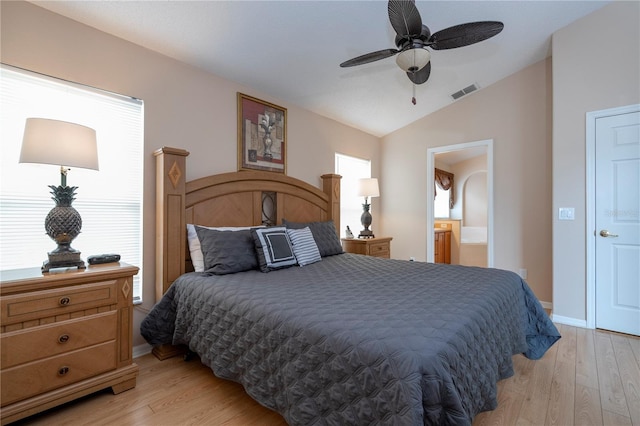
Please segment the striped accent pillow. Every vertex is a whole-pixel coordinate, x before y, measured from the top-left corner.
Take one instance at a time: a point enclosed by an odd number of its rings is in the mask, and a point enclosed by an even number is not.
[[[321,256],[313,235],[309,227],[307,227],[300,229],[287,229],[287,233],[292,244],[294,254],[299,265],[302,266],[317,262],[321,260]]]

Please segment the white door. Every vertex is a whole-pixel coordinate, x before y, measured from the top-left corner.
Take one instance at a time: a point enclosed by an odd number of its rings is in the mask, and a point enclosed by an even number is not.
[[[596,327],[640,336],[640,111],[623,114],[597,118],[595,133],[596,164],[595,169],[595,213],[596,236],[595,245],[596,263],[595,267],[596,289]]]

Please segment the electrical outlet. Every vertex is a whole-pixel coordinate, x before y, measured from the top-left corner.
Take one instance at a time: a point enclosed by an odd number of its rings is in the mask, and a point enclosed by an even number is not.
[[[409,261],[415,261],[415,257],[411,256],[409,259]]]
[[[528,275],[527,269],[523,268],[521,268],[518,273],[521,278],[523,279],[527,279],[527,275]]]

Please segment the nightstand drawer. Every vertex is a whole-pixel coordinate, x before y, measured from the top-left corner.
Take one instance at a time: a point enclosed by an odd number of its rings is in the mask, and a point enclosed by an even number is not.
[[[10,295],[2,298],[2,318],[3,325],[67,313],[117,303],[117,280],[99,282],[58,289],[34,292],[17,295]]]
[[[1,368],[4,369],[36,360],[41,359],[116,339],[117,327],[117,311],[111,311],[103,313],[55,323],[2,334],[0,341]]]
[[[378,238],[356,239],[355,238],[347,239],[343,238],[341,241],[345,252],[355,254],[359,254],[383,258],[390,258],[390,243],[392,239],[391,237],[376,237]]]
[[[369,247],[369,254],[370,256],[381,257],[387,257],[387,259],[390,255],[390,250],[388,241],[383,243],[378,243],[370,244]]]
[[[2,406],[76,382],[116,368],[116,341],[111,341],[98,345],[8,369],[2,370],[0,377]]]

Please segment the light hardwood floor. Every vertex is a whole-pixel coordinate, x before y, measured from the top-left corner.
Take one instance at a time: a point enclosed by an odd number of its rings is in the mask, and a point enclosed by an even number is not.
[[[539,361],[531,361],[520,355],[514,356],[516,375],[498,383],[498,409],[477,415],[473,425],[640,425],[640,339],[630,336],[558,325],[563,337]],[[33,425],[184,425],[191,424],[237,426],[254,425],[286,425],[282,417],[254,402],[238,384],[217,378],[196,359],[186,363],[179,357],[160,362],[149,354],[135,360],[141,368],[136,389],[116,395],[104,391],[35,416],[16,424]]]

